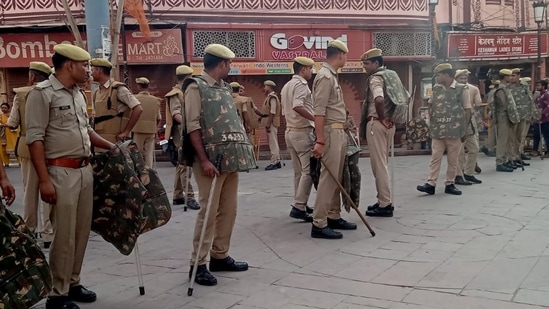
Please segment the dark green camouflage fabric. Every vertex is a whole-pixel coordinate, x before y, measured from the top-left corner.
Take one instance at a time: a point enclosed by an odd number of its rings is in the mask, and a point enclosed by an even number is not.
[[[345,190],[349,195],[356,206],[359,207],[360,197],[361,175],[358,165],[360,154],[360,152],[356,152],[348,147],[347,156],[346,154],[343,172],[343,177],[342,184]],[[352,208],[351,203],[342,192],[341,196],[344,207],[348,213]]]
[[[0,201],[0,308],[5,309],[24,309],[29,308],[38,302],[42,299],[47,297],[52,289],[52,277],[50,269],[45,256],[30,230],[25,225],[22,218],[4,207]]]
[[[394,109],[391,115],[391,119],[394,123],[401,124],[405,124],[408,118],[409,109],[408,104],[410,97],[409,93],[403,85],[398,75],[395,71],[384,68],[373,74],[383,77],[384,82],[385,92],[391,101],[394,105]]]
[[[467,126],[466,121],[466,116],[462,100],[463,91],[466,86],[462,84],[457,84],[455,88],[451,87],[447,89],[442,85],[438,84],[433,87],[432,99],[429,111],[430,121],[430,133],[432,138],[440,139],[449,138],[460,138],[465,135]]]
[[[94,156],[91,161],[94,173],[94,204],[92,230],[102,236],[106,241],[112,243],[123,255],[129,255],[132,251],[139,235],[166,224],[171,216],[171,209],[169,200],[157,172],[145,165],[142,155],[133,141],[127,141],[118,145],[115,150]]]
[[[500,113],[506,111],[509,121],[514,124],[520,122],[520,117],[513,95],[512,95],[508,85],[500,84],[494,95],[494,99],[492,105],[489,110],[493,111],[492,116],[495,120],[498,117],[495,117],[495,113]],[[495,99],[496,95],[499,91],[504,91],[507,102],[499,102]]]
[[[427,141],[429,138],[429,127],[424,119],[420,118],[416,118],[408,121],[406,128],[406,134],[407,140],[410,145],[414,143]]]
[[[527,84],[522,83],[518,84],[514,84],[508,85],[511,95],[513,96],[520,119],[524,119],[529,120],[532,118],[533,108],[533,98]]]
[[[200,123],[202,130],[202,139],[204,148],[208,158],[213,162],[218,155],[222,155],[221,172],[235,172],[248,171],[256,167],[255,154],[252,146],[248,140],[246,132],[238,115],[236,106],[233,102],[232,91],[229,85],[223,81],[223,87],[211,86],[201,77],[188,79],[183,86],[184,91],[192,81],[197,83],[202,101]],[[195,102],[185,102],[185,104],[192,104]]]

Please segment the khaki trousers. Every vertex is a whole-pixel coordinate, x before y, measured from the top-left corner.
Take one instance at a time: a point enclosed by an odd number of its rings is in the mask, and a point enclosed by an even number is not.
[[[144,157],[146,165],[153,168],[154,158],[155,138],[156,134],[154,133],[133,133],[133,140],[136,144],[138,148],[142,153]]]
[[[525,121],[523,133],[521,139],[522,143],[521,141],[520,149],[519,150],[521,154],[524,153],[524,148],[527,136],[531,126],[531,121],[529,120],[523,120]]]
[[[454,184],[455,179],[459,162],[459,155],[461,147],[461,138],[434,139],[432,141],[432,156],[430,164],[430,175],[428,181],[429,185],[435,186],[439,175],[443,154],[446,149],[447,154],[447,165],[448,163],[445,185]]]
[[[173,199],[177,199],[187,197],[185,198],[194,199],[194,191],[191,183],[192,169],[186,166],[178,164],[176,168],[175,178],[174,182],[174,186]],[[184,188],[186,179],[188,176],[188,185],[186,189]]]
[[[32,233],[35,233],[40,216],[39,211],[40,198],[39,193],[39,180],[34,167],[30,159],[21,157],[21,167],[24,190],[24,220],[26,225]],[[53,228],[50,219],[51,206],[47,203],[42,203],[42,228],[40,232],[44,242],[51,242],[53,239]]]
[[[461,176],[466,175],[470,176],[474,175],[476,164],[477,159],[479,151],[479,144],[478,140],[479,136],[477,131],[475,134],[467,136],[461,146],[460,154],[459,159],[459,167],[457,175]],[[467,153],[464,151],[467,150]]]
[[[519,123],[513,124],[511,128],[512,130],[510,138],[511,156],[511,160],[521,160],[521,155],[523,147],[525,137],[524,132],[529,125],[529,121],[521,119]]]
[[[53,226],[54,234],[49,256],[49,261],[53,279],[53,285],[52,296],[67,295],[70,286],[74,286],[80,284],[80,273],[90,233],[93,208],[93,180],[92,167],[89,165],[83,168],[75,169],[52,166],[48,167],[50,178],[56,190],[57,202],[51,209],[51,219]]]
[[[258,144],[256,141],[256,132],[258,132],[254,129],[249,133],[247,133],[248,139],[251,145],[253,146],[255,158],[256,158],[256,161],[259,160],[259,149]]]
[[[271,154],[271,164],[275,164],[280,162],[280,151],[278,143],[277,133],[279,129],[271,125],[270,130],[271,131],[267,133],[268,137],[268,141]]]
[[[342,182],[344,162],[346,153],[347,137],[343,129],[335,129],[329,126],[324,127],[325,143],[324,152],[322,158],[323,162],[318,186],[313,215],[313,223],[316,227],[323,228],[327,226],[327,218],[338,220],[340,217],[341,207],[340,190],[332,176],[326,170],[327,165],[339,182]]]
[[[301,129],[287,128],[285,135],[285,139],[288,150],[291,156],[294,173],[294,206],[300,210],[305,211],[311,191],[313,183],[310,173],[310,159],[312,155],[312,150],[314,146],[315,136],[312,128],[305,128]]]
[[[390,129],[388,129],[380,122],[376,120],[371,120],[367,122],[366,135],[370,156],[370,160],[372,172],[375,179],[377,193],[377,197],[380,207],[384,207],[388,206],[392,203],[389,179],[388,165],[389,149],[390,151],[391,142],[394,138],[396,128],[394,126]]]
[[[509,159],[509,151],[510,137],[512,125],[509,120],[506,112],[501,112],[496,115],[495,133],[496,137],[496,165],[500,165],[506,163]]]
[[[485,144],[489,151],[495,151],[496,147],[496,136],[495,127],[496,125],[493,120],[490,122],[490,126],[488,128],[488,135],[487,140]]]
[[[198,254],[198,265],[206,264],[206,260],[209,252],[211,257],[217,259],[227,258],[230,245],[231,237],[236,217],[237,210],[238,172],[222,173],[218,176],[216,187],[212,189],[213,178],[204,176],[201,169],[200,164],[196,163],[193,168],[199,191],[199,204],[208,206],[203,206],[198,213],[195,226],[193,241],[193,250],[190,262],[193,266]],[[197,254],[200,236],[205,219],[206,210],[209,205],[211,207],[207,221],[207,225],[203,242],[201,247],[201,251]],[[210,191],[214,189],[213,198],[210,205],[208,200]]]

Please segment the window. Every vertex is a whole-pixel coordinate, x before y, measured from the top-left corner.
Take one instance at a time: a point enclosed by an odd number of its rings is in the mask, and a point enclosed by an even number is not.
[[[193,57],[197,57],[202,58],[204,55],[204,50],[207,45],[215,43],[225,45],[234,52],[237,58],[256,58],[255,49],[255,31],[193,31],[192,35],[193,41],[193,49],[194,53]]]
[[[383,50],[384,56],[431,56],[431,33],[428,32],[400,33],[378,32],[380,33],[374,33],[374,46]]]

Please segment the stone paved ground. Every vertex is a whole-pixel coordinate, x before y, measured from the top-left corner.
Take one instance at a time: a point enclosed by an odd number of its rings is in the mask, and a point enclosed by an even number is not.
[[[171,221],[165,226],[142,236],[139,240],[147,295],[139,296],[134,255],[124,257],[97,235],[91,236],[83,271],[83,283],[98,293],[99,301],[81,308],[148,308],[223,309],[282,308],[286,309],[313,308],[469,309],[478,308],[524,309],[549,307],[549,161],[534,160],[532,167],[509,174],[496,174],[492,159],[481,155],[479,159],[483,172],[479,177],[485,184],[462,188],[465,194],[460,197],[445,195],[440,181],[436,196],[424,196],[415,190],[416,185],[423,183],[427,175],[429,156],[396,157],[396,212],[394,218],[377,218],[369,220],[378,235],[373,239],[362,224],[357,231],[345,232],[343,240],[322,240],[309,238],[310,225],[296,222],[287,216],[292,199],[291,164],[280,170],[268,172],[257,170],[241,174],[238,216],[230,255],[250,263],[250,270],[243,273],[224,273],[218,275],[219,284],[215,287],[196,286],[193,298],[186,296],[188,283],[187,276],[192,234],[196,211],[185,212],[176,205]],[[368,159],[360,159],[363,174],[361,208],[374,201],[375,193]],[[171,196],[174,168],[167,163],[158,163],[158,169]],[[20,183],[19,168],[9,168],[9,176],[14,183]],[[16,210],[21,211],[21,186],[18,185]],[[343,215],[351,221],[360,222],[355,213]]]

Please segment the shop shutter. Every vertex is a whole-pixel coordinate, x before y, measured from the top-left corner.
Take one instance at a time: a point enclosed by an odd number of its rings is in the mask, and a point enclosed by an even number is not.
[[[11,68],[6,70],[7,94],[9,103],[12,104],[14,96],[13,89],[18,87],[27,86],[28,84],[28,68]]]

